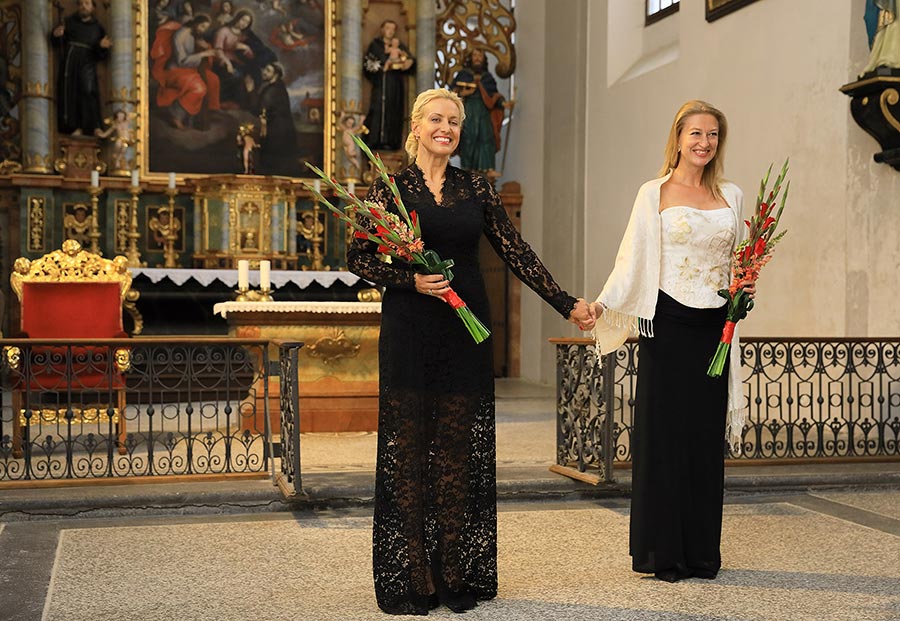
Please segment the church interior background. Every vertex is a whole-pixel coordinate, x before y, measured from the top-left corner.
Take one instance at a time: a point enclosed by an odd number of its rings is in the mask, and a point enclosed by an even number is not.
[[[254,341],[243,361],[253,395],[241,394],[251,437],[265,438],[285,422],[276,416],[285,396],[270,368],[290,363],[277,341],[305,342],[294,372],[303,384],[311,428],[326,428],[340,410],[340,429],[371,429],[377,391],[378,290],[345,270],[348,234],[304,185],[314,182],[304,163],[315,164],[362,198],[374,176],[352,137],[371,143],[393,170],[407,163],[389,130],[404,134],[415,93],[434,86],[468,89],[474,79],[494,85],[480,101],[487,137],[480,154],[462,154],[454,163],[481,171],[494,183],[511,218],[565,288],[593,299],[612,265],[636,187],[655,173],[671,114],[684,99],[705,98],[725,111],[731,124],[726,175],[750,195],[769,163],[792,159],[792,206],[784,221],[791,234],[767,276],[743,334],[761,338],[895,338],[900,320],[892,310],[899,260],[897,207],[897,69],[889,59],[861,75],[874,56],[867,43],[864,2],[710,0],[685,2],[659,20],[647,20],[645,2],[573,0],[562,5],[534,0],[0,0],[0,291],[3,295],[1,331],[8,340],[20,334],[24,310],[10,276],[26,274],[56,250],[50,270],[59,271],[67,239],[104,261],[91,269],[123,273],[123,326],[130,336],[131,378],[138,345],[202,336]],[[482,251],[482,267],[491,297],[495,374],[551,384],[557,379],[557,355],[547,338],[580,336],[511,278],[490,249]],[[23,422],[4,401],[4,423],[17,434]],[[128,437],[125,425],[109,416],[110,436]],[[143,406],[129,398],[133,421],[145,422]],[[103,38],[71,21],[102,27]],[[146,375],[146,393],[162,376]],[[271,403],[270,420],[255,411]]]

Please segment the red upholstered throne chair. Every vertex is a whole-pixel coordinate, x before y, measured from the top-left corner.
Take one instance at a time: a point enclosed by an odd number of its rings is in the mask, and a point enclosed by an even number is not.
[[[29,426],[32,443],[36,434],[69,437],[67,426],[71,420],[73,436],[94,433],[94,437],[104,437],[112,427],[115,444],[120,454],[125,453],[125,373],[131,365],[129,348],[80,344],[37,344],[21,352],[6,351],[15,375],[13,389],[13,453],[21,457],[25,427]],[[21,337],[32,339],[106,339],[127,337],[122,320],[123,305],[129,293],[132,278],[127,268],[127,259],[122,256],[109,260],[83,250],[77,241],[66,240],[61,249],[33,261],[21,257],[15,262],[10,284],[20,300],[21,322]]]

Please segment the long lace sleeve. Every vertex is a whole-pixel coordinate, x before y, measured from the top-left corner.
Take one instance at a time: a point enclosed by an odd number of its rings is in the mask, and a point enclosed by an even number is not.
[[[368,240],[354,237],[347,253],[347,262],[349,271],[378,285],[410,289],[415,289],[415,277],[413,271],[394,266],[379,259],[376,244]],[[366,200],[385,205],[392,205],[390,191],[384,183],[379,179],[371,185]],[[358,223],[368,227],[371,221],[358,217]],[[369,227],[374,233],[374,226]]]
[[[484,233],[494,249],[505,262],[516,277],[526,284],[565,318],[568,318],[577,301],[559,286],[528,243],[523,240],[520,234],[508,217],[500,197],[489,183],[480,178],[476,191],[483,199],[485,205],[484,218]]]

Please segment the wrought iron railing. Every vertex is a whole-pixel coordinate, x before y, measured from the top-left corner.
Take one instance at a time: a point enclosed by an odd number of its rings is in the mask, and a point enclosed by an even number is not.
[[[278,483],[288,495],[296,495],[302,493],[300,427],[300,417],[298,377],[298,355],[303,343],[293,342],[279,342],[280,376],[280,416],[281,476],[277,478]]]
[[[266,340],[207,338],[143,338],[104,340],[0,340],[3,354],[0,363],[0,481],[233,474],[238,473],[266,473],[271,459],[267,392],[268,344]]]
[[[900,459],[900,339],[833,339],[822,338],[788,339],[744,338],[741,343],[742,374],[748,414],[739,455],[728,454],[732,460],[758,460]],[[586,339],[552,339],[557,348],[557,465],[597,474],[601,480],[612,480],[613,462],[629,462],[638,356],[637,341],[631,341],[603,359],[602,372],[597,364],[593,341]]]

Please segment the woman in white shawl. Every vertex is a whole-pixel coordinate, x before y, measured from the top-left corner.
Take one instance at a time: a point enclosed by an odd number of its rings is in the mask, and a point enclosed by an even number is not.
[[[714,579],[721,565],[720,550],[726,417],[732,439],[739,438],[743,403],[739,373],[739,343],[735,337],[728,369],[720,378],[707,377],[706,370],[718,343],[725,320],[725,300],[716,293],[729,285],[731,254],[741,235],[742,191],[722,178],[727,122],[723,113],[703,101],[689,101],[680,108],[671,127],[660,177],[644,184],[640,189],[611,274],[593,307],[598,319],[593,333],[603,354],[618,349],[629,335],[639,333],[639,360],[631,450],[633,467],[630,547],[634,571],[655,574],[657,578],[671,582],[690,577]]]

